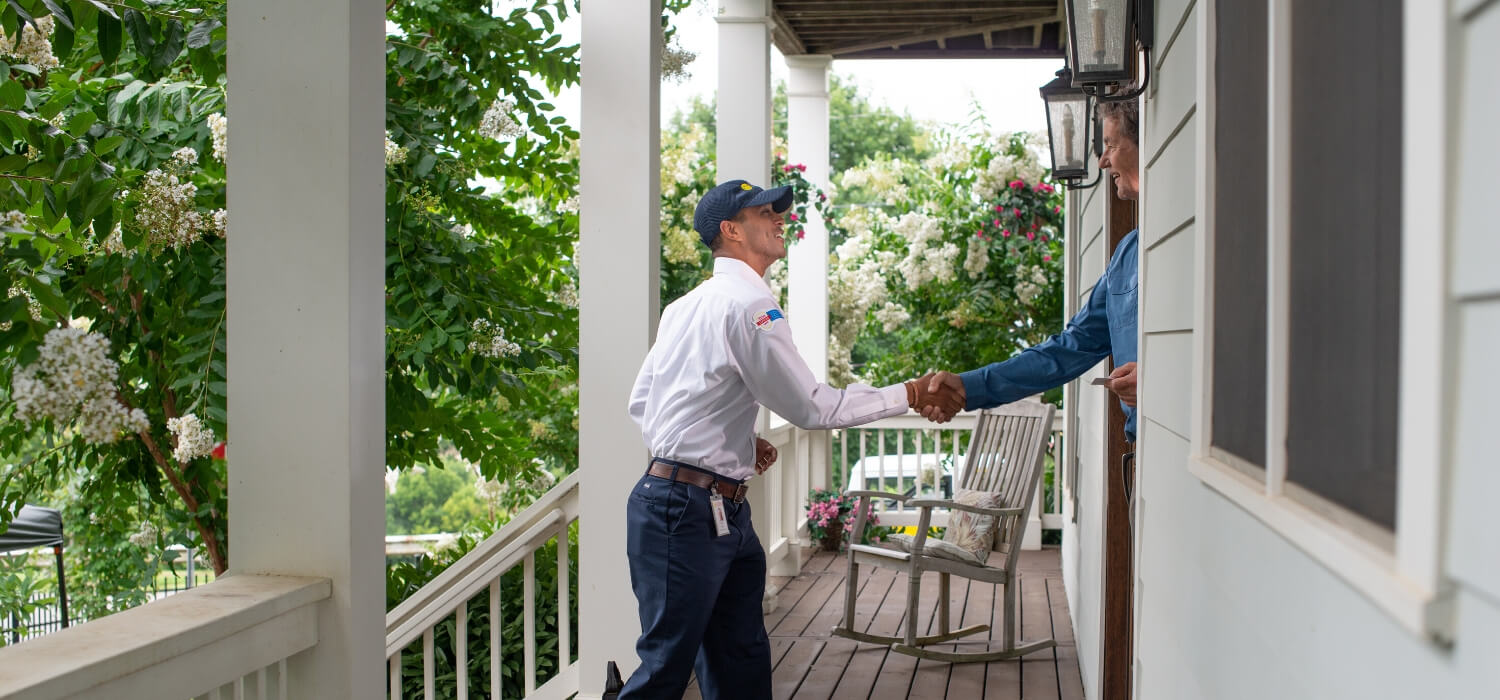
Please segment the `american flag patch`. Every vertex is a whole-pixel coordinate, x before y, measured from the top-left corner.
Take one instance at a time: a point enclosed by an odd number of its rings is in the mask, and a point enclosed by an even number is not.
[[[774,308],[763,312],[756,314],[754,318],[754,324],[759,330],[768,331],[772,330],[775,321],[782,320],[784,317],[780,310]]]

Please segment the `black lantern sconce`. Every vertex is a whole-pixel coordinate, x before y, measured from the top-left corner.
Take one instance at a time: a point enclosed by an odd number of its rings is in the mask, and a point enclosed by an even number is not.
[[[1054,80],[1039,89],[1046,109],[1053,178],[1060,181],[1069,189],[1082,189],[1091,187],[1099,181],[1099,173],[1089,184],[1078,184],[1089,174],[1088,156],[1091,145],[1096,157],[1100,156],[1100,129],[1095,115],[1094,98],[1081,87],[1074,87],[1071,72],[1066,67],[1058,71]]]
[[[1065,4],[1068,36],[1067,60],[1072,69],[1072,85],[1082,89],[1100,101],[1119,101],[1137,98],[1149,82],[1152,40],[1152,0],[1067,0]],[[1125,95],[1107,95],[1105,89],[1131,81],[1137,43],[1145,53],[1145,70],[1138,88]]]

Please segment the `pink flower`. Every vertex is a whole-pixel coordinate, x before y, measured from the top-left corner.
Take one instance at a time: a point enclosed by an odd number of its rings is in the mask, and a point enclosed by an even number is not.
[[[1022,214],[1021,210],[1018,208],[1014,208],[1013,213],[1015,217],[1019,218],[1023,215]]]
[[[1000,227],[1001,223],[999,219],[995,219],[994,221],[993,219],[993,226],[998,227]]]
[[[1054,214],[1060,213],[1061,209],[1061,205],[1056,205],[1054,208]]]
[[[997,212],[1003,212],[1004,210],[1004,206],[1002,205],[996,205],[993,209]]]
[[[1012,233],[1008,230],[1002,230],[1002,237],[1009,237]]]
[[[802,171],[806,171],[806,166],[803,164],[798,164],[797,166],[796,164],[796,168],[799,172]]]
[[[793,165],[784,165],[783,168],[783,172],[789,172],[793,169]]]
[[[211,455],[212,458],[218,460],[222,460],[226,459],[226,442],[219,442],[212,448]]]
[[[789,216],[790,221],[795,222],[799,220],[798,215],[795,213],[790,213]]]
[[[805,232],[803,231],[798,231],[797,235],[796,236],[797,240],[802,240],[805,236]]]
[[[1043,261],[1046,262],[1050,262],[1053,258],[1049,255],[1044,255],[1043,257]]]
[[[1019,179],[1009,182],[1009,187],[1013,189],[1021,189],[1025,186],[1023,181]]]
[[[975,234],[977,238],[983,238],[984,236],[982,229],[975,232],[977,233]]]
[[[819,195],[819,202],[824,201],[827,199],[825,194],[824,194],[820,192]]]
[[[1036,236],[1037,235],[1033,232],[1029,232],[1025,235],[1027,235],[1028,240],[1035,240]]]
[[[1048,242],[1049,238],[1048,237],[1044,235],[1041,239],[1043,243]]]

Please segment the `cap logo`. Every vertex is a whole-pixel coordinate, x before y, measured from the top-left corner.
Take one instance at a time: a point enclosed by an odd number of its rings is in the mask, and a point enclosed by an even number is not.
[[[747,191],[752,189],[752,185],[751,185],[747,183],[742,183],[740,186],[741,189]]]

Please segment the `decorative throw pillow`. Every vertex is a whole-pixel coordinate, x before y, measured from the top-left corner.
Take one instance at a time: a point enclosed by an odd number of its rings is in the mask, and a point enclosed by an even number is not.
[[[949,515],[948,523],[943,540],[971,553],[982,562],[986,559],[993,542],[996,524],[995,516],[976,514],[954,508]],[[986,508],[1002,508],[998,494],[990,492],[965,489],[957,489],[953,499],[956,503]]]
[[[929,538],[924,540],[923,555],[933,556],[978,566],[985,566],[987,551],[978,555],[945,541]],[[888,541],[902,551],[910,553],[914,542],[914,535],[897,533],[890,536]]]

